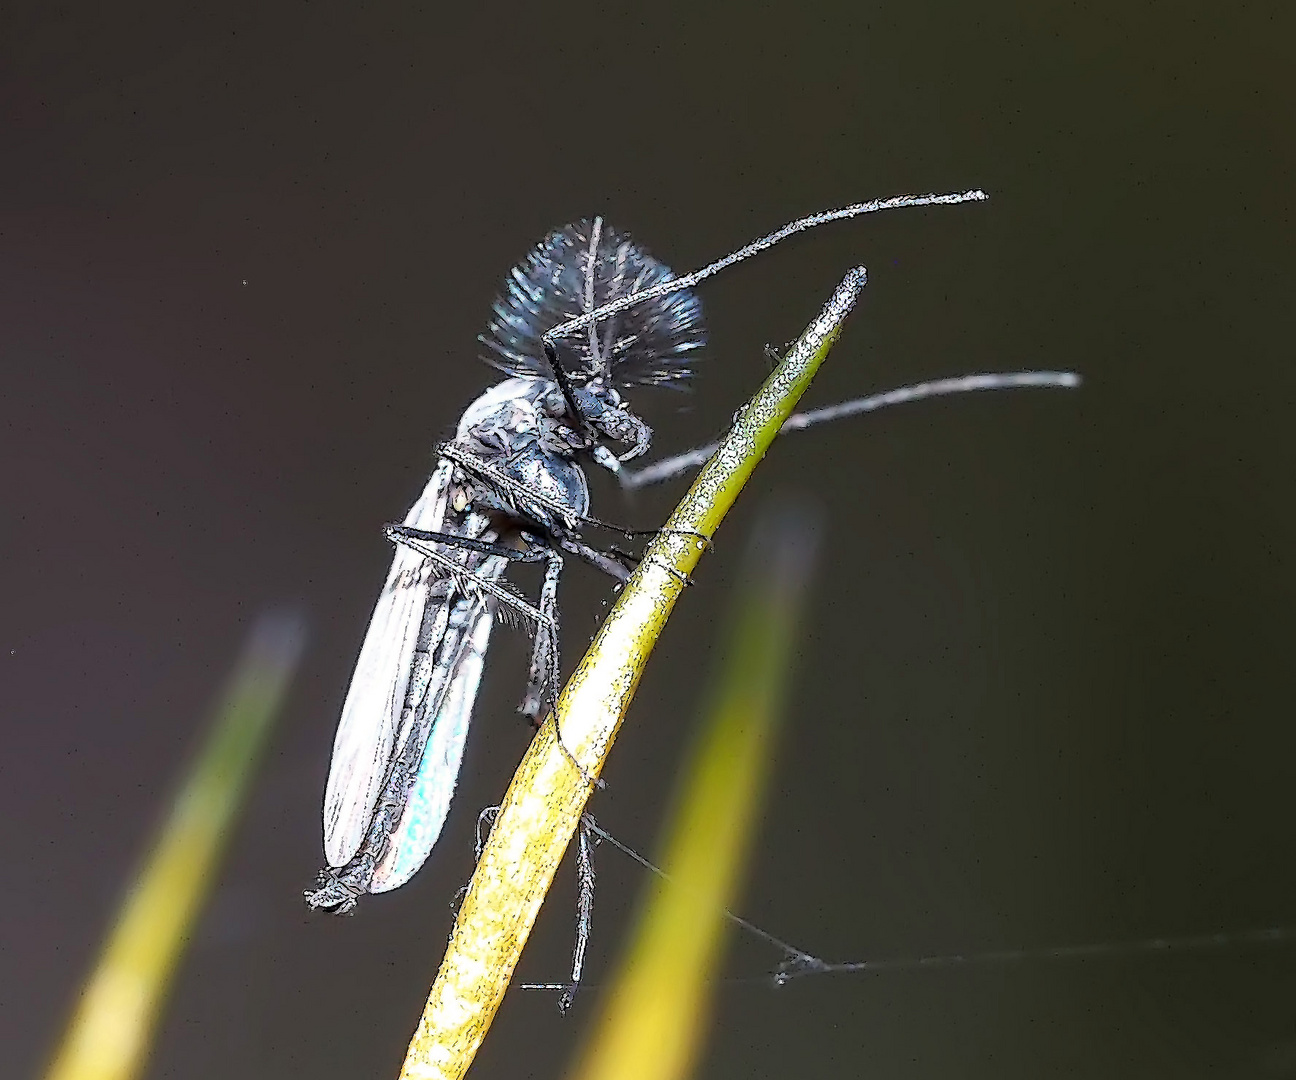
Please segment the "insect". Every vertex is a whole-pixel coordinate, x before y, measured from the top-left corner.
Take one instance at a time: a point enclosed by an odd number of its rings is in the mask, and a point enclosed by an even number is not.
[[[483,336],[484,360],[508,376],[467,407],[452,439],[436,448],[439,462],[404,522],[385,530],[397,549],[360,652],[337,731],[324,802],[325,869],[307,899],[310,907],[348,914],[362,894],[394,890],[418,872],[441,831],[453,793],[494,621],[520,625],[534,638],[526,689],[519,711],[536,722],[552,704],[559,684],[557,586],[566,560],[577,558],[623,583],[637,559],[615,547],[597,548],[584,535],[590,527],[616,528],[589,515],[589,491],[583,466],[592,463],[616,474],[626,488],[657,482],[703,463],[706,447],[634,472],[624,465],[648,451],[653,432],[631,409],[625,396],[636,387],[682,384],[705,342],[701,305],[692,289],[699,281],[806,228],[880,209],[984,199],[980,192],[881,199],[801,219],[691,274],[679,277],[634,241],[595,217],[553,231],[510,273]],[[1013,385],[1074,385],[1066,373],[1017,373],[932,383],[891,393],[897,399]],[[536,603],[524,598],[504,575],[511,562],[542,564],[544,577]],[[788,422],[801,427],[891,403],[885,395],[835,406]]]

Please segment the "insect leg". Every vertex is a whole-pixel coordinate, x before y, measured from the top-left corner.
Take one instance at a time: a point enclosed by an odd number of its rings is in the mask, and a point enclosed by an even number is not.
[[[394,542],[403,543],[432,563],[465,593],[473,593],[487,597],[520,618],[523,625],[540,627],[547,619],[542,612],[529,604],[508,584],[479,574],[440,551],[437,545],[445,544],[525,562],[541,561],[544,556],[452,534],[434,533],[403,526],[388,526],[388,535]]]
[[[625,550],[614,544],[609,544],[606,550],[606,553],[616,559],[621,560],[631,566],[637,566],[642,560],[642,556],[636,554]]]
[[[491,542],[445,533],[423,530],[399,524],[387,524],[384,529],[386,537],[396,543],[403,543],[420,553],[424,553],[424,544],[433,543],[459,547],[485,554],[497,555],[513,561],[531,563],[545,561],[544,552],[533,550],[522,550]]]
[[[586,813],[581,816],[578,833],[577,870],[578,888],[577,911],[577,931],[573,951],[571,980],[561,995],[558,1005],[560,1012],[566,1013],[571,1006],[581,981],[585,954],[592,923],[592,914],[596,881],[592,855],[593,849],[599,842],[599,838],[593,833],[594,819],[590,814]]]
[[[531,508],[530,516],[535,517],[537,511],[546,513],[570,529],[580,524],[580,516],[574,513],[571,507],[548,494],[507,474],[490,462],[452,442],[442,444],[436,447],[437,454],[490,486],[497,493],[512,499],[516,507]]]
[[[558,537],[557,542],[562,549],[622,583],[629,579],[630,571],[620,560],[625,554],[620,552],[605,553],[573,537]]]
[[[779,431],[786,433],[908,402],[960,393],[1033,387],[1075,388],[1081,383],[1080,376],[1072,372],[1029,371],[1018,372],[978,374],[923,382],[789,416]],[[703,465],[718,450],[719,442],[715,442],[654,462],[638,470],[622,469],[618,474],[622,488],[632,490],[666,481]]]
[[[523,504],[529,503],[547,512],[569,530],[583,524],[618,532],[626,536],[658,534],[662,529],[629,529],[594,517],[574,514],[572,510],[539,489],[508,476],[491,463],[479,458],[453,443],[447,443],[436,448],[439,454],[497,489],[513,497],[516,502]],[[691,530],[671,530],[694,536],[711,545],[709,537]],[[448,535],[445,542],[462,544],[460,539]],[[406,528],[404,535],[410,535]]]
[[[608,574],[622,583],[629,579],[629,569],[619,560],[626,559],[638,564],[642,559],[613,547],[604,552],[573,538],[561,538],[558,542],[562,548],[588,564]],[[691,579],[664,561],[654,560],[684,585],[688,586],[693,584]],[[689,531],[688,535],[695,535]]]
[[[555,702],[559,681],[559,665],[557,585],[564,562],[561,554],[555,548],[543,547],[544,555],[548,562],[539,602],[541,616],[534,643],[527,690],[519,710],[538,726],[539,719]],[[563,753],[591,786],[601,788],[605,786],[602,780],[590,774],[566,746],[556,716],[554,717],[556,742]]]
[[[634,490],[672,479],[704,465],[720,446],[719,442],[714,442],[649,464],[637,470],[622,469],[618,475],[623,490]]]
[[[526,692],[520,709],[533,723],[537,722],[543,711],[551,705],[558,683],[558,667],[559,661],[557,627],[558,614],[557,585],[564,561],[561,554],[553,548],[545,547],[539,549],[547,563],[538,606],[542,619],[535,636]]]
[[[631,528],[612,523],[587,515],[580,519],[581,524],[592,526],[619,533],[628,538],[639,536],[655,536],[661,533],[666,533],[691,536],[703,542],[708,550],[713,550],[713,544],[710,538],[706,534],[693,530],[674,529],[665,527],[642,529]]]

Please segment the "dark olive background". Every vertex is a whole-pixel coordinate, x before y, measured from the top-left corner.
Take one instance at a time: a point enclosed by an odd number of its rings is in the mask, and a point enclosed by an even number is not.
[[[1292,19],[1285,4],[887,4],[586,7],[528,4],[355,9],[323,4],[8,7],[0,33],[0,319],[3,589],[0,1024],[6,1075],[36,1075],[254,615],[271,604],[300,605],[312,622],[310,650],[162,1022],[151,1078],[394,1076],[443,948],[453,895],[469,874],[473,815],[499,796],[530,735],[515,713],[526,646],[500,633],[479,701],[459,796],[435,856],[411,885],[344,920],[310,916],[299,899],[320,863],[319,807],[335,720],[389,553],[379,526],[406,511],[460,410],[493,379],[474,342],[505,270],[552,226],[599,211],[683,271],[803,213],[879,195],[985,186],[989,204],[889,214],[804,235],[703,287],[712,345],[691,398],[649,391],[636,398],[664,453],[712,437],[765,374],[762,345],[794,337],[852,263],[868,264],[871,284],[811,398],[818,404],[931,376],[1034,366],[1082,371],[1080,393],[1029,392],[924,403],[781,441],[759,471],[659,646],[594,808],[623,839],[651,850],[750,528],[763,499],[790,490],[823,504],[830,525],[744,913],[818,954],[851,959],[1115,940],[1296,923],[1293,700],[1292,294]],[[1289,947],[1200,951],[720,988],[701,1076],[1296,1076],[1296,956]],[[596,1009],[593,992],[563,1021],[549,997],[510,993],[473,1075],[557,1077]],[[596,982],[613,966],[643,876],[606,852],[590,964]],[[522,962],[525,978],[560,977],[570,945],[572,878],[565,873]],[[578,657],[611,591],[579,566],[565,580],[566,663]],[[626,502],[600,482],[598,512],[636,523],[660,522],[680,487]],[[730,970],[750,975],[777,958],[744,946]]]

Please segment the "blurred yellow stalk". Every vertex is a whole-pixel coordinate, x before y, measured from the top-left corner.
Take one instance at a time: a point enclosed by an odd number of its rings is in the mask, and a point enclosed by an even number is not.
[[[736,598],[734,617],[725,654],[712,680],[704,728],[681,784],[662,859],[669,880],[658,880],[592,1038],[571,1075],[574,1080],[679,1080],[690,1073],[710,1022],[711,994],[724,942],[725,913],[739,887],[750,847],[794,655],[798,615],[813,556],[814,529],[805,516],[787,510],[762,515],[749,558],[748,572]]]
[[[657,638],[709,538],[714,533],[812,379],[836,339],[866,280],[863,267],[850,271],[813,322],[743,410],[664,527],[649,544],[642,559],[519,765],[459,910],[452,936],[400,1074],[410,1080],[460,1077],[466,1072],[499,1006],[552,879],[574,833],[590,792],[590,780],[600,772]]]
[[[231,676],[223,706],[177,798],[155,846],[130,890],[46,1076],[46,1080],[125,1080],[138,1074],[151,1047],[156,1019],[252,771],[300,655],[303,633],[299,619],[264,615],[254,627],[246,651]]]

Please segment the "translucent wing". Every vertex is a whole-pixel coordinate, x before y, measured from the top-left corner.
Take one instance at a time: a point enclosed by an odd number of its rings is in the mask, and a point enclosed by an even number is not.
[[[442,828],[456,784],[492,624],[492,614],[485,599],[480,596],[460,596],[449,607],[448,618],[432,644],[431,667],[420,702],[411,711],[434,710],[430,728],[416,722],[409,724],[409,738],[421,739],[426,731],[426,744],[415,778],[398,813],[387,850],[376,868],[369,890],[375,893],[392,890],[407,882],[425,861]]]
[[[327,862],[340,868],[355,855],[365,837],[391,761],[410,678],[414,653],[423,625],[433,569],[423,557],[403,546],[397,546],[388,577],[378,600],[356,666],[337,730],[324,803],[324,838]],[[439,530],[444,520],[451,465],[442,461],[405,519],[405,524],[425,530]]]

